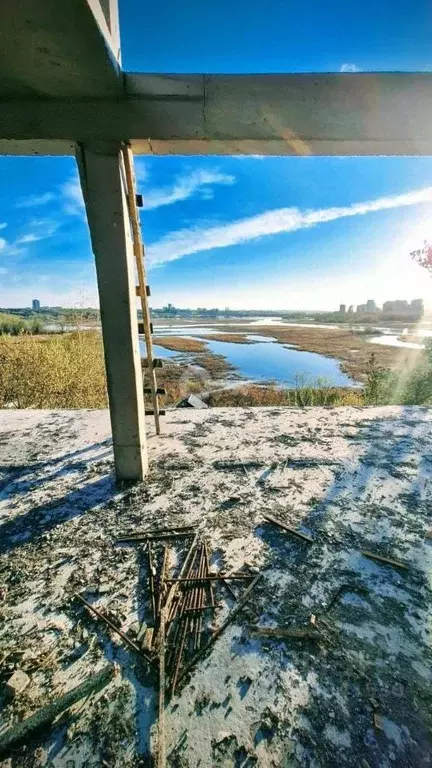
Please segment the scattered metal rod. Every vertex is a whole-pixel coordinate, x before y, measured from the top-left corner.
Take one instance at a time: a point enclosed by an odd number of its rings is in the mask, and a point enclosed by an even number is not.
[[[366,557],[370,559],[374,560],[380,563],[391,565],[397,568],[408,570],[408,566],[406,563],[387,557],[383,556],[367,551],[362,551],[361,554]]]
[[[317,639],[321,636],[318,631],[307,628],[303,629],[275,628],[265,627],[253,629],[250,633],[252,637],[264,637],[285,638],[283,637],[302,639]]]
[[[230,594],[234,601],[237,601],[237,597],[238,597],[235,592],[232,588],[228,581],[225,579],[223,579],[222,583]]]
[[[240,611],[248,600],[252,591],[263,575],[259,573],[254,578],[240,598],[225,620],[221,625],[214,633],[209,640],[207,644],[198,651],[183,671],[178,680],[178,684],[182,682],[196,664],[214,644],[221,635]]]
[[[22,741],[27,738],[38,729],[49,724],[63,712],[82,699],[86,698],[93,692],[102,688],[111,680],[115,673],[115,665],[109,664],[77,686],[49,704],[43,707],[29,717],[22,721],[13,725],[7,730],[0,735],[0,752],[10,749],[13,745]]]
[[[171,585],[165,602],[166,616],[170,615],[169,621],[172,621],[175,616],[178,609],[178,599],[174,607],[174,609],[170,614],[171,605],[177,593],[179,584],[178,582]],[[179,575],[180,579],[184,576],[190,563],[190,561],[193,556],[198,539],[198,535],[196,533],[188,551]]]
[[[166,764],[165,726],[165,695],[166,681],[165,658],[165,637],[166,619],[165,608],[161,607],[160,622],[158,639],[159,643],[159,684],[158,707],[158,740],[157,763],[157,768],[165,768]]]
[[[177,533],[151,534],[138,534],[130,536],[123,537],[116,540],[115,544],[121,543],[125,543],[138,541],[157,541],[166,539],[171,538],[180,538],[189,537],[194,534],[192,530],[190,531],[181,531]]]
[[[151,544],[150,542],[147,550],[148,554],[149,582],[150,600],[153,618],[155,622],[157,617],[156,612],[155,586],[154,584],[154,571],[153,558]]]
[[[152,659],[133,641],[109,619],[97,609],[89,603],[78,593],[74,593],[74,596],[78,598],[84,605],[117,634],[118,634],[129,647],[150,663],[152,663]]]
[[[182,659],[186,642],[187,635],[191,625],[191,617],[184,613],[190,608],[194,608],[194,587],[190,588],[190,583],[187,587],[187,591],[179,609],[178,626],[175,634],[174,643],[174,654],[177,649],[177,656],[175,660],[174,670],[171,682],[171,695],[175,692]],[[197,547],[193,553],[189,567],[188,576],[191,576],[194,571],[194,565],[198,550]]]
[[[248,574],[243,575],[237,574],[222,574],[218,575],[211,575],[207,576],[203,575],[199,575],[191,577],[181,578],[177,578],[167,579],[166,582],[169,583],[188,582],[192,583],[199,582],[208,582],[231,580],[252,580],[254,577],[254,575]]]
[[[208,549],[207,543],[208,542],[204,541],[205,564],[206,572],[206,576],[210,575],[210,569]],[[210,584],[209,586],[210,596],[211,605],[214,609],[215,605],[215,600],[213,587],[211,583]]]
[[[202,611],[205,606],[205,584],[202,579],[198,588],[198,594],[197,609],[202,609],[196,618],[194,642],[193,646],[195,650],[200,647],[200,643],[202,628]],[[201,548],[199,568],[199,576],[203,578],[205,571],[205,562],[204,545],[202,544]]]
[[[167,565],[168,553],[168,549],[167,545],[164,545],[163,559],[162,564],[161,576],[159,586],[158,597],[157,614],[160,615],[162,607],[163,595],[165,583],[165,574]]]
[[[280,527],[284,530],[305,541],[309,543],[314,543],[314,538],[290,526],[289,526],[273,517],[269,515],[263,515],[265,520],[274,524]]]
[[[150,536],[189,531],[194,531],[196,528],[196,526],[189,525],[187,526],[174,526],[167,528],[154,529],[149,528],[142,531],[133,532],[133,531],[125,533],[121,536],[124,537],[131,538],[145,536]]]

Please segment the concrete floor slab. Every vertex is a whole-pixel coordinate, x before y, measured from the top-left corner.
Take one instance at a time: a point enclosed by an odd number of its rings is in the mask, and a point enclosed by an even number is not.
[[[166,707],[167,762],[169,766],[385,766],[428,766],[431,752],[431,602],[432,542],[427,535],[432,526],[432,411],[425,408],[380,408],[296,409],[278,408],[187,410],[167,411],[162,437],[148,436],[151,472],[145,483],[116,487],[107,411],[0,411],[0,662],[1,690],[16,667],[30,676],[30,685],[11,702],[3,701],[0,735],[13,724],[114,660],[119,672],[105,689],[70,709],[67,715],[12,753],[12,766],[148,766],[155,739],[156,679],[121,642],[88,614],[72,595],[78,591],[102,609],[108,609],[132,635],[149,616],[147,560],[139,546],[113,546],[121,533],[151,527],[193,524],[210,545],[213,569],[257,568],[264,573],[247,610],[240,613]],[[318,617],[319,640],[253,637],[259,627],[307,628],[312,614]],[[263,519],[267,513],[313,537],[313,544],[304,543]],[[361,554],[365,549],[407,563],[406,571],[375,562]],[[215,628],[234,603],[220,587]]]

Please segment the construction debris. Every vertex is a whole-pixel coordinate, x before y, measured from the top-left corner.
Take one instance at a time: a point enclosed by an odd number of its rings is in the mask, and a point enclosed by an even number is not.
[[[201,398],[193,394],[192,394],[178,402],[175,408],[186,408],[205,409],[209,408],[208,404],[204,402]]]
[[[317,639],[320,637],[320,633],[311,629],[300,629],[280,628],[262,627],[251,631],[251,637],[266,637],[283,638],[306,639]]]
[[[76,593],[75,597],[80,600],[83,604],[113,631],[120,636],[125,643],[140,656],[150,663],[153,662],[151,658],[134,642],[108,618],[92,605],[87,602],[80,594]]]
[[[30,678],[25,672],[18,668],[14,672],[11,677],[7,680],[6,687],[7,691],[10,696],[14,697],[18,695],[24,691],[30,683]]]
[[[408,570],[408,565],[400,561],[387,557],[376,554],[369,551],[362,551],[362,555],[378,562],[381,563],[405,570]]]
[[[113,678],[115,671],[115,666],[111,664],[106,666],[100,671],[53,702],[44,707],[20,723],[13,726],[0,735],[0,753],[29,737],[34,731],[50,723],[61,713],[80,700],[86,697],[91,693],[104,687]]]
[[[309,543],[313,543],[314,539],[310,536],[292,527],[287,525],[279,520],[278,520],[267,514],[263,515],[264,519],[268,522],[272,523],[278,526],[284,530],[292,534],[298,538]]]

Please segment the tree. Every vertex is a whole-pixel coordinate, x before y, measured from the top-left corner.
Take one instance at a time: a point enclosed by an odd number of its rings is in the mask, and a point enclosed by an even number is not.
[[[411,257],[415,261],[421,266],[428,270],[432,275],[432,246],[426,241],[424,241],[423,247],[410,253]]]

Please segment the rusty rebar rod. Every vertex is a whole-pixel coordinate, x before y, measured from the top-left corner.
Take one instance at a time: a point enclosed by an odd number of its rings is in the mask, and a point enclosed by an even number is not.
[[[202,620],[203,616],[202,611],[205,606],[205,585],[201,580],[198,590],[198,603],[197,607],[202,609],[196,619],[195,633],[193,646],[195,651],[200,647],[200,643],[202,628]],[[202,545],[200,558],[199,575],[204,577],[205,569],[205,554],[204,545]]]
[[[188,583],[207,582],[221,581],[232,580],[252,580],[255,576],[255,574],[243,574],[245,575],[235,574],[232,575],[228,574],[221,574],[219,575],[212,575],[208,576],[204,575],[197,575],[190,577],[182,578],[178,578],[166,579],[167,583],[190,582]]]
[[[206,570],[206,576],[210,576],[210,571],[209,556],[207,543],[208,542],[204,541],[205,562]],[[214,609],[215,606],[215,602],[214,591],[211,581],[209,585],[210,599],[211,605]]]
[[[147,549],[148,555],[149,581],[149,586],[151,606],[152,608],[153,620],[156,621],[156,607],[155,594],[154,575],[154,571],[151,542],[150,541]]]
[[[74,596],[78,598],[81,602],[113,631],[120,636],[125,643],[133,650],[151,664],[153,660],[133,641],[109,619],[97,609],[89,603],[78,593],[74,593]]]
[[[187,675],[195,665],[212,646],[244,606],[249,599],[252,591],[261,577],[262,577],[262,574],[257,574],[237,602],[235,606],[231,611],[225,620],[212,636],[206,645],[200,649],[186,666],[181,675],[176,682],[181,683]]]

